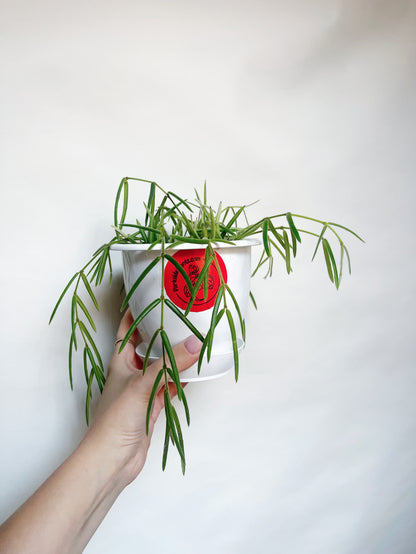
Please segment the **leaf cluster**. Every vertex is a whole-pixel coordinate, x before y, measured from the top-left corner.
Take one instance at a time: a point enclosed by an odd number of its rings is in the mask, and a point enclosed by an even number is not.
[[[185,280],[191,294],[186,310],[179,309],[164,293],[164,273],[162,269],[161,293],[137,316],[120,345],[121,352],[135,330],[151,311],[160,306],[161,316],[160,325],[151,338],[145,355],[143,371],[147,368],[155,340],[160,337],[162,345],[163,366],[157,376],[150,399],[147,414],[147,428],[157,390],[162,382],[165,386],[165,404],[166,424],[162,466],[165,468],[170,441],[176,448],[181,458],[182,471],[185,471],[185,452],[180,421],[169,395],[168,382],[174,382],[179,400],[183,405],[188,426],[190,421],[189,411],[169,337],[164,328],[164,315],[166,308],[174,313],[203,343],[198,363],[198,373],[205,357],[209,361],[212,355],[215,332],[223,316],[228,324],[233,351],[235,378],[237,382],[239,370],[238,335],[245,341],[245,322],[235,295],[224,279],[215,252],[216,247],[248,238],[258,238],[262,248],[252,276],[264,267],[266,277],[271,277],[276,260],[281,261],[287,273],[291,272],[303,236],[313,236],[317,240],[312,259],[322,250],[328,277],[338,290],[346,265],[351,274],[350,256],[341,234],[346,233],[362,240],[353,230],[338,224],[288,212],[268,216],[252,224],[248,222],[247,213],[248,205],[223,207],[221,201],[215,209],[208,204],[206,183],[200,196],[197,190],[192,201],[182,198],[172,191],[166,191],[155,182],[142,179],[125,177],[121,181],[115,198],[113,222],[114,236],[97,250],[86,264],[71,278],[57,301],[50,318],[51,322],[63,298],[72,286],[71,317],[68,362],[70,383],[72,388],[73,352],[81,349],[86,385],[86,419],[88,424],[90,400],[94,381],[101,392],[105,383],[105,372],[101,356],[93,337],[96,331],[93,313],[100,308],[92,288],[101,285],[107,273],[111,286],[113,273],[111,259],[111,247],[116,244],[147,244],[149,249],[160,246],[160,252],[138,277],[122,303],[123,311],[143,281],[160,262],[163,268],[167,262],[172,263]],[[220,286],[212,309],[209,329],[205,336],[187,319],[201,286],[207,298],[209,272],[213,264],[220,278]],[[204,263],[194,286],[183,268],[169,252],[183,243],[199,245],[205,249]],[[143,183],[149,188],[147,199],[144,203],[144,219],[126,220],[129,208],[130,182]],[[253,303],[257,309],[253,293],[249,292]],[[308,222],[313,228],[299,227]],[[338,260],[333,251],[338,246]]]

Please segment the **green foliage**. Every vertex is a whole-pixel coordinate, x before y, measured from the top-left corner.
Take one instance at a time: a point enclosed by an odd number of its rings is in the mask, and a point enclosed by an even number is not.
[[[246,211],[249,206],[233,206],[223,207],[221,202],[216,209],[208,204],[206,183],[201,197],[195,190],[195,199],[191,201],[182,198],[172,191],[167,192],[153,181],[125,177],[121,181],[116,194],[114,209],[114,236],[97,250],[86,264],[68,282],[51,313],[51,323],[63,298],[72,286],[71,325],[68,360],[70,384],[73,388],[73,355],[82,340],[83,364],[87,390],[85,408],[87,424],[89,420],[89,408],[94,380],[101,392],[105,383],[105,373],[101,356],[93,338],[96,328],[93,316],[82,296],[87,297],[97,311],[100,307],[92,287],[100,286],[107,272],[110,286],[112,281],[111,246],[117,244],[147,244],[149,249],[161,245],[161,252],[138,277],[122,303],[122,309],[126,308],[133,293],[140,288],[142,281],[158,264],[162,262],[162,279],[160,296],[156,298],[138,315],[121,343],[119,351],[123,349],[139,324],[153,309],[160,305],[161,309],[160,327],[154,332],[145,355],[143,371],[147,368],[152,347],[157,337],[161,337],[163,366],[157,376],[149,401],[146,424],[148,429],[155,397],[160,387],[164,385],[166,425],[162,464],[165,469],[170,441],[176,447],[181,459],[182,470],[185,471],[185,454],[183,436],[179,419],[168,392],[168,384],[173,381],[179,400],[183,406],[188,426],[190,421],[189,410],[170,340],[164,328],[164,307],[169,308],[203,343],[198,363],[198,373],[205,355],[210,361],[216,328],[225,314],[232,342],[235,376],[237,381],[239,370],[239,356],[236,330],[239,326],[245,341],[245,322],[234,294],[223,278],[215,253],[216,246],[254,237],[259,237],[262,249],[252,276],[265,267],[265,278],[272,275],[275,258],[283,262],[286,270],[290,274],[303,234],[317,238],[312,260],[316,256],[321,245],[329,279],[338,290],[343,274],[345,256],[350,274],[351,268],[349,252],[340,235],[341,231],[362,240],[356,233],[342,225],[288,212],[266,217],[249,225]],[[221,283],[212,311],[209,330],[204,336],[187,318],[202,284],[207,296],[209,268],[213,262],[216,267]],[[169,254],[167,246],[171,249],[188,242],[205,248],[204,265],[194,286],[180,264]],[[191,293],[186,311],[179,310],[164,294],[164,266],[167,261],[173,264],[183,277]],[[144,206],[145,214],[143,223],[138,220],[126,222],[129,205],[129,189],[131,181],[145,184],[150,189]],[[319,231],[300,228],[294,220],[317,226]],[[235,308],[237,315],[236,322],[227,302]],[[334,254],[335,245],[339,251],[339,262]],[[257,310],[255,298],[250,291],[250,297]]]

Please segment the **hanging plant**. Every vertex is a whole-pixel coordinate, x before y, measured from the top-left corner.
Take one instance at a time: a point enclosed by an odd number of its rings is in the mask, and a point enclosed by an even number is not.
[[[185,394],[181,382],[207,379],[221,375],[233,368],[236,382],[238,378],[240,352],[246,340],[245,315],[249,297],[257,309],[250,287],[250,279],[264,268],[266,277],[271,276],[276,262],[280,262],[290,274],[303,235],[310,235],[317,238],[312,261],[321,248],[330,282],[338,289],[346,269],[351,273],[350,255],[341,235],[346,234],[362,240],[354,231],[342,225],[288,212],[267,216],[252,224],[248,222],[248,206],[219,206],[214,208],[208,204],[206,184],[202,196],[195,190],[195,199],[191,201],[182,198],[172,191],[166,191],[155,182],[125,176],[118,187],[114,206],[113,237],[96,251],[85,265],[73,275],[60,296],[50,318],[51,322],[64,296],[72,289],[71,314],[71,332],[69,340],[69,380],[73,389],[73,353],[81,351],[86,383],[85,415],[88,424],[90,403],[94,381],[102,393],[105,382],[105,371],[101,355],[93,337],[96,330],[93,314],[84,299],[88,296],[96,310],[100,308],[93,288],[100,286],[107,274],[111,287],[113,276],[112,257],[117,249],[123,252],[125,296],[120,310],[130,306],[134,320],[119,348],[121,352],[137,328],[143,341],[136,350],[143,361],[143,374],[151,362],[162,356],[163,366],[156,378],[147,410],[147,431],[156,393],[161,383],[174,383],[179,401],[183,404],[186,420],[189,426],[190,416]],[[165,469],[170,440],[174,444],[180,455],[183,473],[185,469],[185,456],[182,432],[178,414],[167,392],[165,398],[166,429],[162,465]],[[179,374],[172,347],[192,332],[203,342],[199,358],[195,366]],[[143,220],[126,221],[131,181],[147,184],[149,190]],[[251,273],[251,249],[254,244],[260,244],[260,254]]]

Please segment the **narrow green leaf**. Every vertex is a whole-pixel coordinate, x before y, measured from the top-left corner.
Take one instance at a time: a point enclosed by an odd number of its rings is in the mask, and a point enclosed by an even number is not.
[[[226,308],[222,308],[218,314],[216,319],[216,323],[215,325],[217,326],[221,320],[226,310]]]
[[[168,389],[165,388],[164,392],[165,404],[165,409],[166,417],[169,422],[169,428],[171,433],[172,439],[182,459],[184,459],[185,455],[183,450],[183,446],[181,445],[175,424],[173,414],[173,407],[171,403],[169,394]]]
[[[225,287],[233,302],[237,312],[240,324],[240,326],[242,333],[242,337],[244,341],[246,340],[245,331],[245,325],[244,320],[242,316],[240,308],[235,296],[228,285],[226,284],[225,283]]]
[[[224,288],[225,282],[224,285],[221,285],[217,293],[216,299],[214,304],[212,313],[211,318],[211,326],[213,322],[215,322],[216,315],[218,312],[219,306],[222,299],[224,295]]]
[[[285,245],[285,252],[286,268],[288,275],[291,271],[290,256],[290,244],[288,236],[286,230],[283,230],[283,234]]]
[[[73,337],[74,345],[74,346],[77,351],[76,331],[77,319],[76,300],[76,292],[73,293],[71,304],[71,332]],[[76,287],[75,291],[78,288]]]
[[[217,211],[215,215],[215,235],[219,237],[221,236],[220,225],[220,220],[222,212],[222,202],[220,201],[218,206]]]
[[[222,223],[224,224],[227,217],[231,209],[231,208],[232,207],[228,206],[223,210],[223,214]]]
[[[210,244],[213,242],[217,245],[218,244],[226,244],[234,246],[236,244],[234,238],[231,240],[230,238],[230,240],[222,238],[216,238],[215,241],[211,241],[208,243]]]
[[[70,280],[64,289],[59,298],[53,310],[49,320],[49,324],[51,323],[58,308],[63,298],[71,285],[75,279],[79,274],[79,272],[77,272]]]
[[[108,257],[109,271],[109,282],[110,288],[112,285],[113,275],[113,271],[111,259],[111,255],[110,253]]]
[[[345,245],[342,245],[343,250],[344,250],[347,257],[348,266],[349,272],[350,275],[351,273],[351,262],[350,258],[349,253]]]
[[[145,225],[147,225],[152,216],[154,212],[155,199],[156,185],[153,181],[150,185],[149,195],[148,198],[146,214],[145,219]]]
[[[91,276],[91,283],[93,283],[97,288],[99,281],[99,273],[100,273],[103,261],[103,255],[102,253],[95,265],[95,268]]]
[[[89,269],[86,275],[88,277],[92,274],[91,281],[91,283],[94,279],[97,272],[97,268],[100,262],[101,262],[101,259],[102,253],[95,261],[91,267]]]
[[[333,222],[329,222],[328,225],[335,226],[343,229],[352,234],[362,242],[365,243],[364,239],[362,238],[356,233],[350,229],[346,227],[339,224]]]
[[[296,239],[299,243],[301,242],[301,238],[299,233],[293,221],[292,215],[289,211],[287,214],[286,212],[286,218],[288,222],[291,232],[292,232]]]
[[[100,354],[90,333],[86,327],[82,320],[79,320],[78,324],[82,334],[83,334],[84,340],[85,342],[88,341],[96,356],[97,360],[99,364],[103,371],[103,363]]]
[[[146,433],[148,436],[149,432],[150,419],[154,403],[155,398],[157,393],[160,382],[164,374],[164,372],[162,368],[158,373],[154,382],[150,396],[147,408],[146,419]]]
[[[89,375],[88,372],[87,356],[87,352],[86,347],[84,347],[83,352],[83,365],[86,382],[88,384]]]
[[[266,255],[265,254],[264,249],[259,260],[253,272],[252,273],[251,277],[254,277],[259,270],[262,266],[263,264],[267,262],[268,258],[264,256]],[[284,255],[282,253],[283,257],[284,259]]]
[[[265,219],[263,225],[263,234],[262,232],[264,249],[268,256],[272,256],[270,251],[268,235],[269,221],[268,219]]]
[[[207,357],[208,362],[210,361],[212,353],[213,342],[214,336],[214,331],[216,327],[217,327],[223,316],[225,312],[226,308],[222,308],[217,315],[215,321],[214,325],[212,328],[212,332],[211,329],[210,329],[208,346]]]
[[[133,235],[125,233],[125,232],[120,229],[120,227],[114,227],[116,234],[115,243],[119,244],[119,243],[123,244],[128,243],[136,244],[139,242],[136,237],[138,233],[133,234]]]
[[[166,419],[165,432],[164,446],[162,460],[162,470],[164,471],[166,467],[167,458],[169,446],[169,437],[170,439],[169,426],[168,419]]]
[[[185,454],[184,444],[182,431],[179,419],[176,411],[173,405],[171,405],[171,413],[173,422],[176,429],[178,438],[178,442],[180,446],[180,451],[179,451],[181,459],[182,473],[185,474],[186,463]]]
[[[217,325],[217,315],[219,308],[220,302],[224,295],[224,288],[222,285],[218,291],[216,299],[213,308],[211,316],[210,325],[210,330],[208,342],[208,348],[207,355],[209,361],[211,354],[212,348],[215,329]]]
[[[118,224],[118,209],[121,193],[123,189],[125,180],[127,178],[123,178],[121,181],[117,191],[114,207],[114,224],[117,228]]]
[[[96,332],[96,327],[94,322],[92,318],[85,305],[77,294],[74,295],[77,304],[78,304],[84,313],[88,320],[93,330]]]
[[[172,239],[178,239],[177,241],[169,245],[169,248],[174,248],[185,243],[190,243],[203,245],[210,244],[213,242],[220,244],[225,243],[223,244],[236,245],[232,240],[222,239],[217,238],[214,242],[210,239],[204,238],[206,239],[191,239],[190,237],[186,237],[172,234],[170,237]]]
[[[170,300],[166,298],[164,301],[167,306],[171,309],[171,311],[175,313],[181,320],[201,342],[205,339],[203,336],[200,332],[189,320],[181,311],[178,307],[173,304]]]
[[[264,220],[262,220],[253,225],[250,225],[244,228],[239,230],[235,237],[237,239],[242,239],[248,237],[254,236],[255,234],[262,233],[263,228]]]
[[[313,261],[315,257],[318,250],[320,244],[323,238],[323,236],[328,226],[326,223],[323,227],[318,239],[314,252],[312,257],[312,261]]]
[[[105,272],[106,264],[107,260],[109,256],[109,248],[107,247],[103,252],[99,263],[97,267],[96,273],[96,277],[95,286],[97,286],[101,284],[103,280]]]
[[[249,295],[251,299],[255,309],[257,310],[258,308],[257,309],[257,304],[254,296],[251,290],[249,294]]]
[[[182,396],[182,400],[181,400],[184,406],[184,408],[187,424],[189,427],[190,423],[190,414],[188,405],[187,401],[184,390],[183,392]]]
[[[179,372],[173,350],[166,332],[162,329],[160,332],[162,342],[165,348],[170,362],[173,375],[173,379],[175,383],[177,391],[178,397],[181,401],[182,397],[182,387],[180,383],[180,379]]]
[[[99,310],[99,308],[98,303],[90,285],[87,278],[83,272],[80,272],[80,274],[84,284],[87,291],[97,310]]]
[[[230,220],[226,225],[229,228],[236,222],[238,218],[241,214],[245,208],[245,206],[241,206],[234,214]]]
[[[181,459],[182,471],[184,473],[186,464],[184,447],[182,433],[178,417],[174,407],[171,403],[169,407],[170,417],[170,430],[172,439],[174,444],[177,449]]]
[[[135,330],[142,320],[155,308],[160,304],[161,300],[160,298],[156,299],[144,309],[134,321],[130,327],[119,348],[119,354],[123,350],[128,341],[133,334]]]
[[[274,260],[272,256],[271,255],[268,259],[268,266],[269,266],[265,276],[266,279],[269,275],[271,277],[272,275]]]
[[[293,252],[293,256],[295,259],[297,252],[297,241],[296,237],[291,229],[292,247]]]
[[[284,236],[280,235],[277,231],[275,227],[273,225],[271,221],[270,220],[269,227],[269,228],[273,235],[279,243],[282,248],[285,249],[285,245]],[[285,259],[285,255],[281,250],[277,244],[276,244],[269,238],[270,241],[281,256]]]
[[[228,321],[232,339],[233,353],[234,361],[235,377],[236,383],[238,379],[239,367],[239,358],[237,340],[234,322],[232,315],[229,309],[227,309],[226,314]]]
[[[87,426],[88,424],[89,426],[89,413],[90,399],[92,395],[92,386],[93,378],[94,374],[92,369],[89,375],[87,386],[86,401],[85,407],[86,419]]]
[[[183,199],[173,192],[171,191],[169,191],[168,195],[173,197],[177,199],[179,201],[179,205],[183,204],[190,212],[193,212],[193,210],[187,200]]]
[[[215,257],[216,255],[211,246],[208,246],[205,251],[204,261],[204,266],[206,265],[205,264],[209,264],[209,268],[207,272],[205,274],[203,282],[204,290],[204,298],[206,302],[208,295],[209,274],[209,270],[213,262],[216,266],[218,271],[219,268],[220,279],[222,277],[221,272],[221,271]]]
[[[95,285],[96,287],[102,283],[104,277],[107,261],[109,258],[109,244],[103,251],[100,257],[97,265],[94,271],[90,280],[92,283],[95,278]]]
[[[175,374],[171,368],[171,367],[166,366],[166,371],[171,380],[175,386],[179,386],[180,382],[178,380],[177,373],[175,376]]]
[[[162,222],[163,219],[166,219],[166,210],[168,210],[168,209],[165,205],[168,199],[169,198],[167,194],[165,194],[162,200],[159,204],[159,206],[155,214],[155,221],[160,222],[158,221]]]
[[[178,223],[178,214],[182,214],[182,212],[178,209],[180,205],[180,203],[174,203],[172,199],[170,197],[170,201],[174,204],[171,208],[166,211],[165,215],[165,219],[169,219],[176,224]]]
[[[128,181],[129,180],[125,179],[123,189],[123,208],[121,218],[119,224],[120,229],[123,226],[125,219],[128,207]]]
[[[210,329],[207,334],[203,342],[199,356],[198,361],[197,372],[199,376],[201,369],[201,367],[203,362],[203,358],[208,345],[208,343],[210,339],[211,329]]]
[[[343,272],[344,252],[343,244],[341,241],[340,248],[340,263],[339,278],[340,283],[342,278]]]
[[[120,311],[124,311],[128,304],[132,296],[140,284],[144,279],[151,271],[157,264],[160,260],[162,256],[157,256],[144,270],[139,276],[134,283],[125,298],[122,304]]]
[[[332,283],[333,281],[334,283],[334,278],[331,261],[327,245],[327,243],[326,239],[322,239],[322,245],[324,253],[325,260],[327,268],[328,275]]]
[[[229,238],[233,238],[237,233],[237,231],[236,230],[226,226],[224,224],[220,223],[218,232],[222,239],[224,239],[227,235]],[[218,239],[216,239],[216,242],[218,242]]]
[[[209,211],[210,219],[210,237],[211,239],[215,239],[216,233],[216,223],[215,218],[214,211],[211,207]]]
[[[337,267],[334,255],[333,254],[331,247],[327,239],[323,239],[326,245],[326,246],[332,267],[333,276],[334,280],[334,283],[337,289],[339,288],[339,280]]]
[[[69,346],[68,366],[69,371],[69,375],[71,390],[73,390],[73,384],[72,365],[72,357],[73,353],[74,339],[72,334],[71,334]]]
[[[201,286],[203,280],[208,272],[212,262],[211,257],[205,253],[205,258],[204,265],[201,270],[197,280],[195,284],[189,301],[187,307],[185,311],[185,317],[189,314],[198,292]]]
[[[196,199],[201,206],[202,202],[197,189],[194,186],[194,191]]]
[[[154,333],[148,345],[145,356],[143,364],[143,376],[145,373],[148,365],[149,359],[153,345],[160,331],[159,327]]]
[[[97,255],[98,256],[107,245],[107,243],[105,243],[97,249],[94,253],[90,262],[88,263],[91,263],[94,259]]]
[[[155,240],[149,245],[148,250],[152,250],[155,246],[159,246],[160,244],[160,238],[159,238]]]
[[[187,219],[186,217],[182,217],[182,221],[188,232],[190,236],[191,237],[195,240],[200,238],[194,227],[192,222]],[[189,240],[189,242],[194,242],[190,240]]]
[[[145,233],[145,231],[149,231],[153,233],[160,234],[161,232],[160,230],[154,227],[145,226],[140,224],[139,220],[136,219],[136,224],[126,223],[122,224],[125,229],[126,227],[138,229],[138,233],[135,233],[130,236],[136,236],[140,234],[143,240],[143,242],[147,242],[147,237]]]
[[[210,239],[205,238],[205,239],[200,238],[193,236],[195,237],[186,237],[175,235],[171,235],[171,239],[173,240],[177,240],[178,241],[171,245],[171,248],[175,245],[186,243],[205,245],[210,243]],[[195,236],[195,232],[193,231],[193,232]]]
[[[87,354],[91,364],[98,385],[100,389],[101,394],[103,390],[103,384],[105,383],[105,379],[104,375],[99,367],[96,362],[89,347],[86,347]]]
[[[165,253],[164,256],[168,261],[172,263],[177,270],[181,274],[185,281],[191,294],[192,294],[193,290],[193,286],[191,281],[190,280],[188,275],[182,266],[174,257],[170,255]]]

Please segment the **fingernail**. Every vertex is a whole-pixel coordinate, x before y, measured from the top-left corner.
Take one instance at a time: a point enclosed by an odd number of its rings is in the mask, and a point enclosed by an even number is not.
[[[186,349],[189,353],[194,354],[198,353],[201,349],[202,345],[202,343],[196,336],[192,335],[191,336],[187,338],[184,344],[184,345]]]

